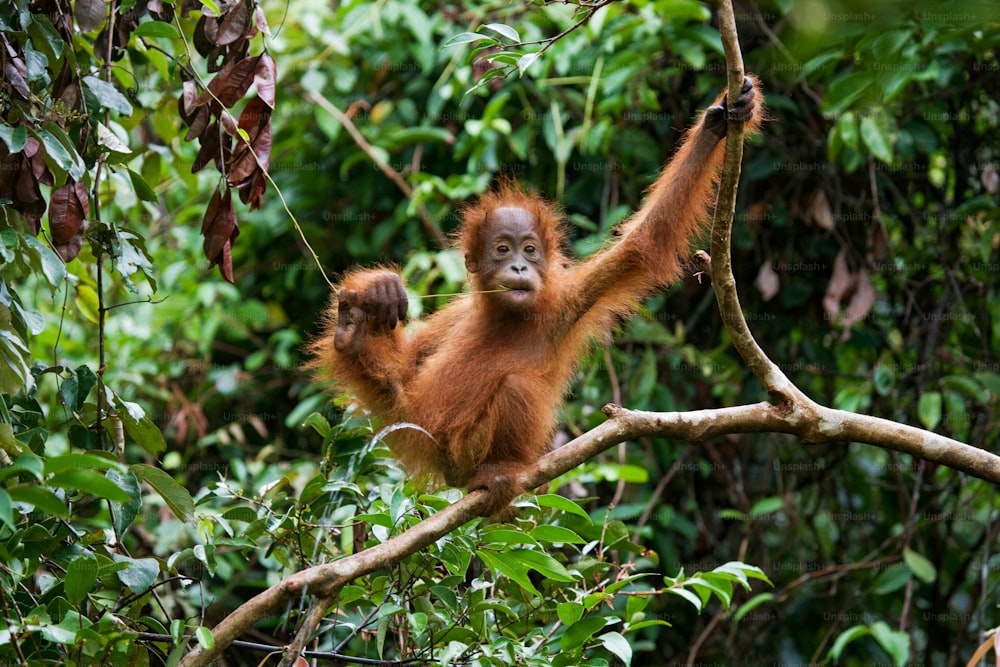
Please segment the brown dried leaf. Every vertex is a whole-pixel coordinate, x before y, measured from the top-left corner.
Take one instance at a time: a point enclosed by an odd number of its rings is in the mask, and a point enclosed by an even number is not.
[[[216,35],[213,40],[216,45],[227,45],[247,36],[247,32],[251,29],[253,18],[253,12],[250,3],[246,0],[240,0],[232,9],[223,16]]]
[[[875,301],[875,291],[869,273],[863,267],[854,277],[854,288],[849,302],[839,323],[846,329],[863,320],[870,313]]]
[[[248,136],[249,146],[240,138],[227,171],[229,185],[243,186],[258,167],[258,159],[265,169],[269,164],[271,148],[271,110],[259,97],[249,101],[240,116],[239,126]]]
[[[222,127],[226,134],[241,141],[242,141],[239,131],[239,126],[237,121],[228,110],[222,110],[219,116]]]
[[[196,24],[193,35],[194,46],[201,57],[207,57],[214,47],[214,38],[217,32],[218,24],[217,19],[211,18],[203,14]]]
[[[23,204],[28,205],[42,199],[38,182],[32,170],[26,169],[22,167],[19,171],[18,181],[16,187],[16,200]]]
[[[87,33],[96,29],[102,25],[108,17],[108,4],[101,0],[75,0],[74,16],[79,27],[82,32]]]
[[[197,104],[201,105],[206,104],[214,98],[218,98],[219,102],[226,108],[230,108],[245,95],[253,80],[254,73],[260,56],[253,56],[227,65],[213,77],[212,81],[208,85],[208,89],[199,96]]]
[[[10,56],[6,59],[4,71],[6,80],[10,85],[20,96],[26,100],[30,97],[30,90],[28,86],[26,66],[21,58],[17,56]]]
[[[1000,175],[998,175],[997,171],[992,162],[987,162],[984,166],[980,178],[981,182],[986,190],[990,193],[995,195],[1000,189]]]
[[[54,251],[61,257],[64,262],[68,263],[77,257],[82,247],[83,237],[82,232],[75,235],[64,244],[53,244]]]
[[[223,248],[222,255],[218,264],[219,264],[220,272],[225,280],[231,284],[234,283],[231,252],[232,242],[227,240]]]
[[[205,255],[213,265],[219,264],[221,274],[228,282],[233,283],[233,276],[231,250],[233,243],[239,234],[239,230],[231,197],[231,191],[227,188],[222,191],[216,190],[207,208],[201,231],[205,237],[203,246]]]
[[[210,113],[207,107],[201,106],[192,121],[189,129],[184,138],[187,141],[191,141],[196,138],[201,136],[208,126],[210,119]]]
[[[761,294],[764,301],[770,301],[780,290],[781,285],[779,276],[774,270],[770,261],[765,261],[760,268],[754,284]]]
[[[173,4],[162,0],[150,0],[147,4],[147,8],[150,14],[154,19],[168,23],[172,23],[174,19],[174,9]]]
[[[238,236],[238,227],[230,189],[224,188],[221,192],[217,189],[209,203],[202,226],[202,233],[204,237],[203,250],[206,257],[213,265],[221,262],[224,249]]]
[[[207,167],[209,162],[214,161],[221,172],[223,165],[229,157],[231,142],[229,137],[225,137],[225,142],[219,131],[219,123],[212,123],[201,136],[201,146],[198,150],[198,155],[191,166],[191,174],[196,173]]]
[[[829,321],[836,322],[839,317],[841,302],[853,285],[853,278],[847,266],[845,250],[841,250],[834,261],[833,270],[823,301],[824,312]]]
[[[188,80],[183,82],[182,87],[182,92],[178,100],[178,111],[184,123],[190,126],[193,122],[194,116],[197,110],[197,102],[198,96],[197,85],[194,80]]]
[[[888,248],[888,238],[884,226],[877,221],[874,221],[869,229],[867,245],[872,261],[879,262],[885,258]]]
[[[22,151],[25,157],[31,158],[35,156],[41,147],[40,141],[35,137],[29,134],[27,137],[25,145]]]
[[[249,130],[252,152],[247,148],[246,144],[242,144],[234,155],[229,172],[229,181],[232,186],[243,186],[253,174],[263,166],[264,170],[268,169],[272,145],[271,123],[268,115],[264,125],[252,128],[253,134]],[[257,123],[264,114],[255,115]],[[261,104],[263,109],[268,109]]]
[[[49,227],[54,245],[64,245],[80,233],[89,209],[89,200],[85,185],[70,180],[63,186],[53,191],[50,198],[49,211]]]
[[[240,115],[239,122],[239,128],[244,130],[249,135],[251,143],[270,125],[272,107],[259,97],[250,100],[244,107]]]
[[[835,259],[833,272],[823,302],[824,310],[828,320],[847,329],[867,316],[874,304],[875,292],[868,271],[862,268],[857,272],[851,272],[846,262],[846,250],[842,250]],[[843,312],[841,312],[842,303],[847,299],[847,304]]]
[[[257,4],[255,11],[254,18],[257,30],[258,30],[268,36],[272,36],[263,10],[260,4]]]
[[[833,231],[835,227],[835,222],[831,207],[825,194],[822,190],[818,190],[811,200],[808,212],[808,217],[816,224],[820,227],[829,231]]]
[[[263,203],[263,197],[266,187],[266,181],[264,174],[261,170],[256,170],[248,183],[239,188],[240,198],[243,203],[248,204],[251,211],[256,210],[261,208]]]
[[[227,181],[230,186],[237,187],[244,185],[253,174],[257,168],[253,152],[244,148],[236,152],[230,162],[227,172]]]
[[[258,95],[269,108],[274,109],[276,100],[276,65],[274,59],[268,53],[264,53],[260,57],[258,64],[255,71],[254,81],[254,85]]]

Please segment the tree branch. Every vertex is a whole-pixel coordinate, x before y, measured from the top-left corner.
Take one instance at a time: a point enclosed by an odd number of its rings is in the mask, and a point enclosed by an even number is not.
[[[311,91],[306,93],[305,97],[318,105],[335,117],[348,132],[356,144],[399,189],[409,199],[413,199],[413,190],[398,171],[384,161],[366,140],[348,116],[322,95]],[[448,239],[432,219],[425,205],[421,203],[418,207],[418,214],[425,229],[440,247],[445,248],[449,246]]]
[[[807,414],[794,405],[774,405],[763,401],[757,404],[683,412],[658,413],[628,410],[612,404],[604,408],[609,420],[540,459],[536,471],[525,473],[521,480],[527,488],[536,488],[621,442],[646,436],[669,437],[696,443],[727,434],[779,432],[798,436],[808,444],[861,442],[903,452],[948,466],[1000,486],[1000,456],[939,435],[883,419],[817,406]],[[392,539],[342,559],[298,572],[249,600],[212,629],[214,644],[212,649],[195,648],[180,662],[181,667],[209,666],[227,646],[252,627],[257,620],[271,614],[303,593],[317,597],[321,602],[312,609],[332,607],[342,587],[353,580],[389,566],[426,547],[477,516],[489,500],[487,491],[475,491]],[[308,638],[298,637],[295,646],[304,646]]]

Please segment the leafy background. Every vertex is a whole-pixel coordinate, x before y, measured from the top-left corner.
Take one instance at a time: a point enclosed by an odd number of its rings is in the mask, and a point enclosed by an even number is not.
[[[541,43],[575,26],[583,14],[564,4],[483,4],[469,8],[434,2],[162,2],[0,2],[4,71],[0,133],[0,444],[5,465],[0,471],[0,660],[16,664],[160,664],[177,662],[178,643],[289,573],[381,541],[458,496],[412,488],[378,446],[366,418],[330,400],[299,365],[330,291],[303,238],[332,275],[356,264],[399,264],[414,296],[460,290],[462,259],[439,242],[456,224],[455,208],[503,173],[564,204],[576,253],[586,255],[639,201],[686,126],[725,83],[718,33],[704,4],[686,0],[608,3],[537,56]],[[557,480],[550,495],[527,501],[516,527],[472,523],[430,549],[346,589],[313,649],[360,657],[488,664],[730,663],[962,664],[997,623],[997,492],[992,486],[941,467],[861,445],[807,447],[784,435],[736,436],[695,446],[655,439],[631,443]],[[762,78],[772,120],[746,153],[733,260],[746,312],[759,341],[792,379],[818,402],[916,424],[996,452],[1000,363],[998,167],[1000,147],[1000,12],[990,3],[783,1],[736,5],[746,65]],[[568,438],[597,424],[607,401],[648,410],[683,410],[761,400],[761,387],[729,350],[709,287],[692,277],[660,296],[582,363],[565,408],[561,433]],[[287,642],[302,610],[291,608],[226,653],[227,664],[258,664],[265,648]],[[369,145],[363,150],[328,106],[344,112]],[[411,299],[414,317],[439,305],[434,299]],[[409,196],[375,163],[375,156],[405,182]]]

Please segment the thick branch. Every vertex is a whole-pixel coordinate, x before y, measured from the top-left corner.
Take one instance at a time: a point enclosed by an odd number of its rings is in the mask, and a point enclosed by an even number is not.
[[[748,326],[740,304],[731,259],[731,231],[734,218],[737,189],[741,170],[744,132],[742,123],[730,121],[727,133],[726,151],[711,237],[711,271],[712,283],[723,320],[734,347],[770,394],[786,401],[808,400],[766,355],[756,342]],[[729,0],[715,0],[713,4],[718,14],[721,35],[728,67],[728,99],[736,99],[740,93],[744,76],[743,60],[739,45],[732,5]]]
[[[808,404],[805,411],[794,405],[776,405],[764,402],[749,405],[684,412],[660,413],[633,411],[613,405],[606,406],[607,421],[539,460],[537,469],[522,480],[527,488],[534,488],[566,472],[621,442],[646,436],[669,437],[696,443],[727,434],[779,432],[798,436],[810,444],[859,442],[895,450],[940,463],[1000,486],[1000,456],[933,433],[887,420]],[[212,630],[215,642],[212,650],[195,649],[182,660],[181,667],[210,665],[231,642],[250,629],[256,620],[271,614],[304,592],[332,605],[344,585],[371,572],[388,567],[424,548],[475,517],[488,500],[487,492],[477,490],[398,536],[364,551],[328,564],[316,566],[295,574],[246,602]]]

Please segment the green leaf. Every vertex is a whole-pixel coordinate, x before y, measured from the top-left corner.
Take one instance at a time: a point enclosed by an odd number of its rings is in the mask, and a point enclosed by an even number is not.
[[[635,632],[648,627],[654,627],[659,626],[672,627],[672,624],[662,619],[652,619],[650,620],[646,620],[634,623],[629,623],[626,628],[626,632]]]
[[[609,632],[601,635],[599,639],[606,649],[614,654],[626,665],[631,665],[632,651],[630,644],[619,632]]]
[[[214,637],[210,629],[199,625],[195,632],[196,637],[200,647],[207,650],[213,648],[214,644]]]
[[[115,460],[94,454],[76,453],[52,457],[45,460],[43,474],[48,475],[79,469],[97,470],[106,470],[119,466]]]
[[[107,126],[99,122],[97,124],[97,136],[98,144],[108,149],[108,151],[123,154],[130,154],[133,150],[123,141]]]
[[[430,126],[417,126],[404,128],[390,132],[384,138],[384,144],[392,144],[399,146],[417,143],[435,142],[438,143],[454,143],[455,139],[454,135],[446,129]]]
[[[79,556],[72,560],[67,567],[64,583],[64,588],[67,598],[75,604],[79,604],[87,595],[98,578],[98,563],[94,554],[88,551],[82,551]]]
[[[32,476],[35,481],[39,481],[45,476],[45,461],[40,457],[32,453],[24,453],[17,457],[11,466],[0,467],[0,480],[3,480],[12,475],[26,473]]]
[[[934,429],[940,422],[942,414],[942,398],[940,393],[936,391],[922,393],[919,399],[917,408],[918,416],[922,424],[929,430]]]
[[[860,135],[863,142],[876,158],[887,164],[891,164],[893,160],[892,144],[891,139],[886,132],[887,128],[882,127],[874,116],[866,115],[861,118],[860,127]]]
[[[476,42],[483,40],[490,42],[496,45],[501,45],[500,41],[494,38],[485,36],[481,34],[472,32],[462,32],[450,38],[443,43],[441,47],[442,49],[462,44]]]
[[[22,151],[26,144],[27,136],[27,131],[25,126],[21,125],[14,127],[4,124],[0,124],[0,138],[7,144],[8,152],[12,154]]]
[[[690,579],[685,585],[689,586],[698,592],[702,598],[703,602],[707,602],[708,593],[714,593],[727,609],[730,607],[733,591],[732,582],[724,577],[715,576],[710,572],[706,573],[702,573],[701,576]]]
[[[139,480],[148,483],[163,499],[174,514],[182,521],[188,522],[192,519],[194,511],[194,501],[188,491],[162,470],[146,464],[134,464],[128,468]]]
[[[870,630],[866,627],[862,625],[857,625],[846,630],[839,635],[831,648],[828,657],[835,660],[839,659],[845,647],[850,643],[856,639],[870,634]]]
[[[773,593],[763,593],[756,595],[741,605],[733,614],[733,621],[738,622],[741,620],[754,609],[759,606],[776,598]]]
[[[160,571],[159,562],[156,558],[133,559],[115,554],[114,558],[116,562],[128,564],[126,568],[117,572],[118,579],[134,593],[140,594],[146,591],[153,585]]]
[[[153,20],[145,22],[139,24],[132,34],[138,37],[163,38],[172,39],[180,37],[178,30],[171,24],[163,21]]]
[[[14,395],[31,389],[34,383],[30,368],[31,356],[27,345],[15,331],[0,327],[0,393]]]
[[[835,78],[826,89],[822,105],[823,111],[827,113],[838,114],[847,110],[855,100],[863,94],[872,83],[872,76],[866,72],[852,71],[846,75]]]
[[[712,571],[715,573],[729,573],[738,574],[741,581],[744,577],[747,579],[754,579],[762,581],[773,586],[773,584],[764,572],[759,567],[736,561],[731,561],[717,567]]]
[[[891,392],[895,383],[895,374],[890,368],[883,364],[880,364],[875,367],[873,374],[873,387],[878,394],[885,396]]]
[[[875,594],[882,595],[888,595],[894,593],[903,587],[913,576],[911,572],[908,568],[901,565],[886,568],[886,569],[876,577],[872,590]]]
[[[127,433],[138,444],[149,454],[154,455],[166,450],[166,445],[161,431],[147,416],[139,404],[126,401],[111,391],[111,402],[115,407]]]
[[[957,375],[950,375],[942,378],[941,383],[943,387],[956,390],[965,394],[967,398],[977,402],[983,403],[987,403],[987,396],[983,386],[973,377]]]
[[[80,621],[71,619],[68,614],[59,625],[47,623],[42,625],[41,630],[41,634],[44,639],[49,642],[61,644],[72,644],[76,642],[78,628],[72,624]],[[78,619],[79,615],[73,612]]]
[[[517,64],[519,76],[524,76],[529,68],[540,56],[540,52],[533,53],[529,53],[522,56],[517,60]]]
[[[666,592],[683,598],[689,602],[700,612],[702,611],[703,605],[701,598],[693,592],[681,587],[676,587],[667,589]]]
[[[94,97],[101,108],[105,108],[117,111],[123,115],[128,116],[132,114],[132,107],[130,103],[114,85],[92,75],[82,78],[82,83],[86,88]]]
[[[860,145],[859,142],[860,138],[859,133],[857,116],[852,112],[846,112],[841,116],[837,122],[837,127],[841,138],[845,145],[854,149],[858,149]]]
[[[10,496],[5,489],[0,488],[0,522],[13,529],[14,527],[12,501]]]
[[[557,616],[562,623],[567,626],[572,625],[580,620],[583,616],[585,609],[583,605],[575,602],[566,602],[557,604]]]
[[[549,579],[565,582],[573,582],[580,578],[569,573],[561,563],[546,553],[529,549],[516,548],[503,553],[503,558],[513,562],[527,569],[534,569]]]
[[[67,406],[75,412],[80,412],[91,390],[97,383],[96,375],[86,364],[77,367],[73,375],[65,380],[60,388],[60,395]]]
[[[140,200],[154,203],[158,202],[158,198],[155,192],[141,175],[131,169],[127,169],[136,195]]]
[[[904,561],[917,578],[925,583],[933,583],[936,579],[936,569],[931,561],[921,554],[914,551],[908,547],[904,547],[903,554]]]
[[[115,237],[115,253],[114,257],[115,269],[119,271],[126,288],[133,292],[138,292],[130,277],[141,270],[155,292],[156,286],[152,266],[152,262],[145,249],[142,239],[127,231],[117,230]]]
[[[910,641],[909,634],[904,631],[893,631],[888,624],[883,621],[878,621],[870,625],[871,634],[882,648],[893,658],[898,667],[903,667],[909,661],[910,649]]]
[[[32,130],[32,134],[42,143],[47,161],[51,160],[55,167],[64,171],[74,180],[80,180],[86,168],[82,158],[76,151],[64,130],[53,123],[48,123],[44,128]]]
[[[69,518],[69,512],[64,502],[49,489],[37,486],[26,486],[9,489],[10,496],[13,501],[26,503],[32,505],[35,509],[64,518]]]
[[[515,43],[520,43],[521,41],[519,34],[516,29],[513,28],[504,24],[496,23],[482,25],[482,28],[495,32]]]
[[[51,476],[48,481],[53,486],[61,488],[78,490],[84,493],[107,499],[114,502],[123,503],[129,501],[129,495],[108,478],[92,470],[84,470],[69,470],[57,473]]]
[[[583,619],[567,628],[566,632],[560,637],[560,648],[564,651],[572,651],[580,648],[595,634],[604,628],[606,624],[605,618],[598,616],[592,616]]]
[[[112,503],[112,512],[116,533],[121,536],[135,519],[142,505],[141,491],[137,477],[130,471],[109,470],[104,474],[128,495],[129,501],[122,503]]]
[[[54,293],[56,288],[60,286],[65,279],[66,273],[65,265],[53,250],[33,236],[22,234],[21,239],[29,253],[29,260],[33,268],[41,270],[50,289]]]
[[[539,546],[537,542],[528,535],[521,531],[504,528],[489,530],[484,533],[481,540],[485,544],[502,544],[506,545],[525,544]]]
[[[590,517],[582,507],[573,501],[564,497],[553,494],[545,494],[534,497],[540,507],[548,507],[578,515],[585,519],[590,523],[591,521]]]
[[[781,497],[771,497],[760,500],[753,505],[750,510],[750,517],[755,518],[782,511],[785,503]]]
[[[917,37],[911,30],[901,29],[885,31],[877,37],[872,44],[872,53],[877,61],[884,63],[898,59],[898,54],[907,41],[913,40]]]
[[[477,550],[477,554],[490,569],[496,574],[501,574],[507,577],[523,588],[523,589],[536,596],[541,598],[541,595],[527,576],[528,568],[521,563],[511,561],[505,557],[501,558],[499,554],[485,550]]]
[[[530,535],[535,540],[555,543],[572,544],[584,544],[588,542],[575,532],[567,528],[554,525],[543,524],[537,526],[531,530]]]

